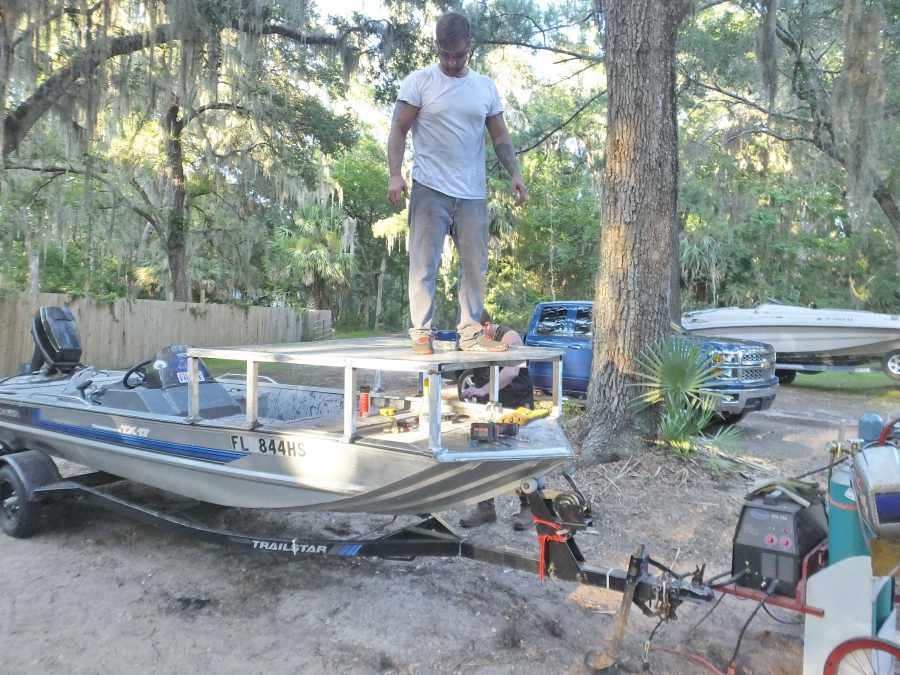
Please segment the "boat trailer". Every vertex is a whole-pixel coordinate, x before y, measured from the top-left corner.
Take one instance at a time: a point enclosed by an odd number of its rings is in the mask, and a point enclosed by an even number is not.
[[[543,581],[548,578],[593,586],[623,594],[623,602],[618,613],[614,638],[605,649],[588,654],[587,661],[596,671],[614,664],[632,604],[645,614],[666,621],[676,618],[676,610],[683,601],[708,602],[715,598],[714,590],[703,582],[703,569],[679,574],[651,557],[641,545],[630,558],[627,569],[588,566],[575,540],[575,535],[591,526],[591,507],[569,476],[570,492],[538,487],[537,481],[527,481],[522,487],[528,499],[537,534],[538,556],[519,551],[479,545],[459,536],[439,516],[423,515],[420,521],[375,538],[349,539],[278,537],[213,528],[184,515],[164,512],[147,504],[113,494],[105,488],[129,482],[101,471],[61,478],[51,457],[40,451],[30,450],[0,456],[0,524],[6,534],[20,538],[32,536],[42,503],[76,497],[145,524],[212,543],[238,547],[246,551],[298,562],[314,557],[371,558],[408,562],[421,557],[463,558],[535,574]]]
[[[312,557],[369,558],[408,562],[421,557],[464,558],[534,574],[540,578],[574,582],[623,594],[610,637],[601,648],[587,653],[585,663],[592,672],[601,672],[616,665],[632,606],[638,607],[645,615],[658,617],[658,626],[677,618],[677,609],[684,601],[706,603],[728,595],[758,602],[747,625],[761,608],[775,605],[819,620],[832,614],[838,621],[844,612],[840,592],[834,600],[828,593],[809,598],[809,581],[827,572],[828,539],[824,539],[803,557],[796,584],[790,594],[770,583],[768,588],[753,590],[740,582],[748,570],[734,570],[706,579],[704,566],[682,574],[653,559],[642,545],[631,555],[626,569],[588,566],[574,538],[592,525],[590,505],[567,474],[570,490],[562,491],[539,487],[537,481],[526,481],[522,486],[532,512],[538,543],[537,555],[476,544],[458,535],[439,516],[423,515],[420,521],[375,538],[345,539],[272,536],[213,528],[179,512],[164,512],[147,503],[113,494],[108,488],[131,482],[100,471],[62,478],[52,458],[42,451],[29,450],[0,455],[0,528],[11,537],[26,538],[35,532],[42,503],[74,497],[167,531],[290,561],[304,561]],[[874,636],[854,638],[828,646],[823,656],[824,670],[804,668],[804,675],[844,675],[849,672],[896,675],[895,665],[900,665],[900,647],[889,639]],[[648,667],[650,651],[671,654],[719,675],[734,675],[740,638],[728,668],[722,672],[701,656],[679,648],[652,645],[656,628],[644,644],[642,660]],[[824,588],[841,586],[842,581],[822,576]],[[846,669],[862,657],[868,665],[864,670]],[[868,559],[857,557],[849,561],[859,567]],[[695,626],[705,620],[718,605],[717,601]],[[808,624],[807,631],[816,630],[815,624]],[[739,543],[740,527],[734,541]],[[835,574],[845,575],[835,566]]]

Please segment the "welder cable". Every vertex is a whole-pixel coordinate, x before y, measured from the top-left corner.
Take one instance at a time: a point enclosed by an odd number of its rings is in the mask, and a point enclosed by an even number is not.
[[[804,623],[804,619],[802,617],[796,620],[789,620],[781,618],[772,613],[768,607],[764,603],[763,607],[763,611],[771,618],[777,622],[781,624],[788,625],[801,625]]]
[[[826,465],[793,477],[789,478],[789,480],[799,480],[804,478],[830,469],[846,461],[849,457],[845,456]]]
[[[711,589],[717,590],[723,587],[728,586],[738,581],[751,572],[746,567],[745,569],[722,582],[714,584],[707,582]]]
[[[687,633],[686,642],[690,640],[696,630],[716,609],[725,597],[725,593],[722,593],[713,605],[691,628]]]
[[[712,585],[718,580],[730,574],[732,570],[728,569],[706,580],[706,585]]]
[[[728,665],[728,671],[732,668],[736,662],[743,638],[750,624],[757,614],[774,592],[777,583],[773,580],[765,592],[765,596],[757,605],[744,624],[739,634],[737,642]]]
[[[647,639],[644,643],[642,653],[642,666],[645,671],[650,671],[650,665],[649,656],[652,646],[652,642],[658,630],[664,622],[666,618],[660,618],[658,622],[651,632]]]

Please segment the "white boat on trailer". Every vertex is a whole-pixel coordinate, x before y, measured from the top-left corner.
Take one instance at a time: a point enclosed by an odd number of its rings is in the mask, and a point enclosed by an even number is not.
[[[506,492],[569,461],[573,453],[558,423],[561,406],[561,350],[521,347],[493,354],[439,350],[431,356],[413,355],[405,338],[380,338],[207,349],[174,346],[161,351],[156,357],[122,373],[80,366],[80,347],[72,314],[60,308],[42,308],[32,328],[37,347],[31,373],[0,381],[0,444],[4,453],[33,449],[110,474],[198,500],[226,506],[277,509],[344,511],[391,514],[433,512]],[[500,366],[526,360],[552,360],[555,382],[551,414],[520,429],[518,436],[472,445],[469,435],[470,423],[502,414],[499,404],[468,404],[442,398],[442,375],[449,371],[489,366],[494,382],[492,401],[498,401],[497,383]],[[358,416],[358,372],[367,369],[423,375],[426,395],[395,398],[396,416]],[[343,369],[344,390],[280,385],[258,375],[260,362]],[[246,376],[212,379],[201,358],[235,359],[246,363]]]
[[[817,309],[774,303],[767,303],[746,309],[734,307],[699,310],[686,313],[681,320],[686,332],[705,336],[750,339],[770,344],[776,351],[779,368],[794,370],[824,370],[831,366],[849,368],[880,360],[885,373],[893,378],[900,379],[900,316],[872,312],[840,309]]]

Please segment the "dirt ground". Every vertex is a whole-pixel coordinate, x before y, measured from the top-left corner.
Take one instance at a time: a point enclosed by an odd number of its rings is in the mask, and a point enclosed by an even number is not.
[[[608,636],[619,595],[561,582],[538,583],[536,576],[465,560],[422,559],[411,562],[311,558],[295,563],[206,544],[138,524],[75,500],[47,507],[41,532],[30,540],[0,539],[0,673],[522,673],[585,673],[583,654]],[[574,474],[594,505],[596,535],[581,537],[579,543],[589,562],[622,567],[636,544],[646,543],[652,556],[686,570],[704,562],[712,573],[728,568],[732,535],[741,500],[752,479],[717,479],[688,465],[652,453]],[[897,411],[859,395],[826,394],[783,386],[771,411],[751,414],[741,424],[740,451],[789,476],[826,463],[825,445],[842,432],[851,437],[859,414],[871,408],[886,414]],[[722,668],[728,663],[737,635],[754,604],[728,598],[689,640],[688,632],[708,607],[683,604],[679,621],[663,626],[654,643],[691,648]],[[334,514],[297,515],[235,511],[216,523],[238,528],[269,528],[302,536],[368,536],[413,520]],[[748,629],[739,657],[740,673],[800,673],[803,626],[781,624],[760,613]],[[476,542],[537,551],[532,533],[513,533],[508,521],[518,504],[511,498],[500,498],[501,521],[471,533]],[[625,646],[626,669],[640,670],[640,647],[656,621],[633,613]],[[653,655],[653,673],[705,672],[686,662]],[[455,526],[459,513],[440,514]],[[786,621],[797,617],[778,611]]]

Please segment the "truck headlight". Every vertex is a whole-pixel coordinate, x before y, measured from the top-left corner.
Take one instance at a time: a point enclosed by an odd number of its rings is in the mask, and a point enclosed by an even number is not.
[[[733,352],[727,352],[717,351],[712,353],[712,362],[714,365],[729,364],[736,364],[740,362],[741,353]]]

